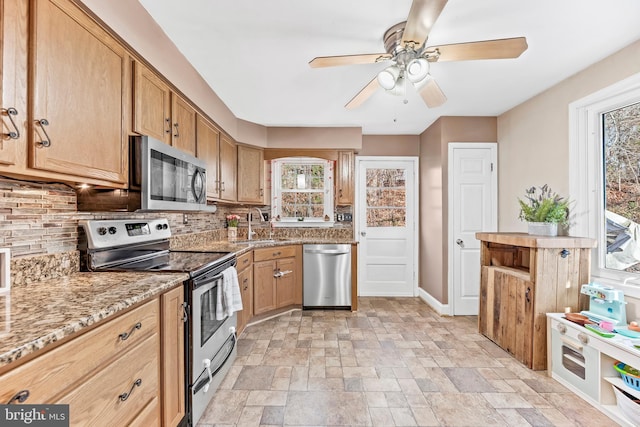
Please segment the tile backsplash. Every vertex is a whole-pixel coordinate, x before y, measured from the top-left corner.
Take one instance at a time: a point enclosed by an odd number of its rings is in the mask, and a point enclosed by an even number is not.
[[[78,234],[78,221],[89,219],[121,219],[128,218],[147,219],[164,217],[168,219],[172,232],[172,247],[180,247],[197,244],[199,240],[220,240],[226,238],[226,214],[233,213],[241,215],[239,235],[246,235],[246,213],[250,211],[247,206],[218,205],[216,213],[191,212],[185,214],[181,212],[92,212],[78,211],[78,197],[75,188],[61,183],[39,183],[0,178],[0,246],[11,250],[11,278],[12,286],[35,282],[39,280],[67,275],[79,270]],[[316,237],[321,236],[347,238],[353,237],[351,223],[341,223],[330,229],[307,229],[275,230],[279,237]],[[259,236],[268,235],[269,225],[254,220],[253,225]],[[269,207],[262,207],[263,212],[269,212]]]

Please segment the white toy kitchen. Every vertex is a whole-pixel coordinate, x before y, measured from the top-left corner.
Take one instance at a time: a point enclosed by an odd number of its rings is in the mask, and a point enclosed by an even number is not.
[[[579,313],[548,313],[548,371],[552,377],[598,408],[618,423],[625,426],[640,426],[640,371],[640,333],[633,324],[627,325],[624,296],[622,291],[595,283],[589,283],[581,286],[581,293],[589,297],[589,308]]]

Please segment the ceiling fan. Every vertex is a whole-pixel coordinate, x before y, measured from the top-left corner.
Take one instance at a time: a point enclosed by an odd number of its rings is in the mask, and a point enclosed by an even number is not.
[[[396,24],[386,31],[383,38],[386,53],[317,57],[308,63],[313,68],[391,61],[391,65],[383,70],[344,106],[349,109],[356,108],[364,102],[380,87],[393,93],[402,94],[408,81],[414,85],[429,108],[437,107],[446,101],[446,97],[429,72],[430,62],[515,58],[519,57],[528,47],[525,37],[509,38],[434,46],[426,46],[426,42],[432,27],[448,0],[413,0],[407,21]]]

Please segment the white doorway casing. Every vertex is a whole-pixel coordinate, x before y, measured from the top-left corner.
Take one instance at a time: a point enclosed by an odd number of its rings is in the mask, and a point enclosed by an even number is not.
[[[479,307],[480,267],[480,243],[475,236],[476,232],[497,231],[497,143],[449,143],[448,148],[448,297],[451,315],[477,315]]]
[[[400,296],[413,297],[418,295],[417,269],[418,261],[418,233],[417,224],[418,202],[418,157],[408,157],[356,156],[355,160],[356,166],[355,171],[356,191],[355,195],[354,224],[355,239],[359,241],[358,258],[358,296]],[[367,193],[366,169],[396,169],[405,171],[405,226],[389,226],[371,227],[367,225]]]

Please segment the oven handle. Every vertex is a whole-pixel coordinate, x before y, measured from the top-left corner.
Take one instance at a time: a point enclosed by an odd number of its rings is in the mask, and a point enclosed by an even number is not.
[[[194,383],[193,390],[194,395],[202,389],[209,385],[212,381],[212,377],[214,377],[225,365],[231,356],[236,345],[237,341],[236,335],[234,331],[230,336],[225,342],[223,346],[214,356],[211,360],[214,360],[220,351],[227,347],[227,343],[231,340],[233,341],[228,353],[223,361],[218,365],[213,372],[210,367],[205,367]],[[208,387],[204,392],[208,391]]]
[[[583,346],[576,342],[572,340],[565,337],[561,337],[560,340],[566,345],[570,348],[577,352],[581,353],[583,350]]]

